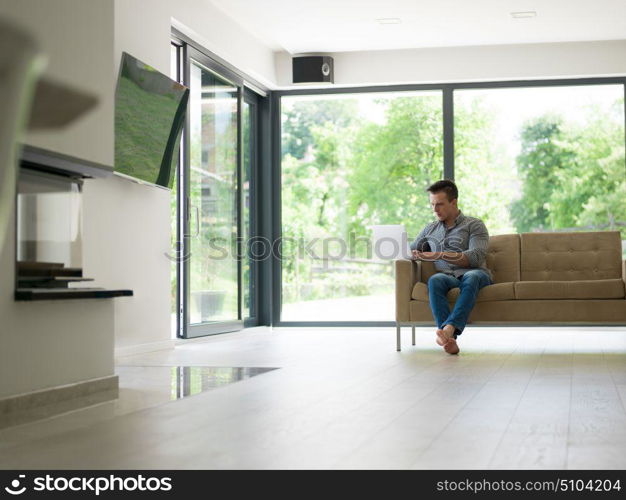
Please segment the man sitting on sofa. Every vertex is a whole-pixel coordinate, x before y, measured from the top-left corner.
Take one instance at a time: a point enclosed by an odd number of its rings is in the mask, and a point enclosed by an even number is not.
[[[485,224],[479,219],[463,215],[457,206],[458,190],[453,181],[441,180],[427,188],[432,209],[438,220],[427,225],[419,234],[411,245],[413,259],[418,260],[433,261],[438,272],[428,279],[428,286],[430,306],[437,326],[436,341],[448,354],[457,354],[459,350],[456,339],[463,331],[480,289],[492,283],[492,274],[485,264],[489,236]],[[460,294],[451,313],[448,303],[447,296],[448,291],[456,287],[460,288]]]

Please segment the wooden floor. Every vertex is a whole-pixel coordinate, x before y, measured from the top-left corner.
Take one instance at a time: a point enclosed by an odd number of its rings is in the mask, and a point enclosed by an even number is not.
[[[545,327],[523,328],[469,327],[459,340],[460,356],[448,356],[435,343],[431,328],[417,328],[417,346],[410,346],[410,328],[404,328],[402,353],[395,350],[395,328],[312,328],[254,329],[186,343],[171,350],[118,359],[123,366],[252,366],[281,368],[181,400],[168,402],[172,376],[142,377],[120,368],[120,401],[0,431],[0,468],[146,469],[155,468],[254,468],[543,469],[626,469],[626,327]]]

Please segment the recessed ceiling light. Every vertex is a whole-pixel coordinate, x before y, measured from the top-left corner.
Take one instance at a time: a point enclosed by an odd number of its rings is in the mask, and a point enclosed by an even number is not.
[[[398,24],[402,23],[400,18],[380,18],[375,20],[382,25]]]
[[[535,11],[523,11],[521,12],[511,12],[511,16],[516,19],[529,18],[533,18],[537,16],[537,12]]]

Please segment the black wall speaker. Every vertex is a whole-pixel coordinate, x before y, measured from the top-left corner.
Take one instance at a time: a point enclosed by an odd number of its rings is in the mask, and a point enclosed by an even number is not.
[[[293,79],[293,83],[334,83],[334,77],[333,58],[329,56],[299,56],[292,58]]]

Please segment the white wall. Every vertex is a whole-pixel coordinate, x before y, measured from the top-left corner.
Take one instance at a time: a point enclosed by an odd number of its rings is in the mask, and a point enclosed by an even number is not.
[[[115,299],[115,347],[119,348],[164,341],[170,339],[170,262],[164,254],[170,251],[170,191],[156,187],[141,185],[116,176],[105,180],[86,180],[84,187],[84,202],[85,206],[83,259],[85,274],[96,279],[95,284],[107,288],[133,289],[134,297]]]
[[[112,300],[83,300],[14,302],[14,226],[10,225],[9,235],[0,253],[0,398],[111,375],[114,373],[113,358],[113,346],[114,308]]]
[[[211,4],[209,0],[181,0],[174,2],[167,2],[171,7],[172,24],[183,31],[206,48],[227,61],[242,72],[256,79],[269,88],[274,88],[276,84],[276,74],[272,50]]]
[[[259,40],[248,33],[234,21],[219,10],[208,0],[115,0],[115,53],[117,62],[122,51],[126,51],[163,72],[169,73],[171,28],[173,26],[182,31],[208,50],[227,61],[241,71],[269,86],[275,86],[276,80],[273,52]]]
[[[112,300],[85,300],[26,302],[14,302],[15,233],[12,223],[4,245],[0,244],[0,398],[113,374],[113,348],[114,306]],[[86,1],[82,0],[22,0],[18,1],[0,0],[0,15],[29,30],[49,56],[47,76],[96,94],[101,99],[98,107],[82,120],[62,131],[28,135],[27,143],[103,163],[111,163],[113,156],[113,119],[111,77],[113,70],[113,4],[111,0]]]
[[[139,185],[125,179],[115,178],[104,181],[87,181],[85,191],[89,205],[84,212],[95,212],[98,206],[105,206],[114,212],[109,229],[102,234],[116,234],[114,239],[91,237],[85,228],[85,240],[92,240],[93,252],[85,251],[85,266],[101,283],[116,287],[128,287],[134,289],[135,297],[115,304],[115,348],[126,348],[143,344],[161,345],[170,338],[171,283],[170,276],[171,262],[164,253],[175,253],[170,244],[170,193],[158,188]],[[274,80],[274,68],[273,53],[205,0],[115,0],[114,60],[116,71],[123,51],[127,52],[164,73],[169,74],[171,30],[173,24],[208,49],[237,67],[265,80]],[[92,218],[99,221],[94,227],[100,227],[107,223],[106,216],[101,214]],[[104,265],[102,259],[89,259],[87,255],[106,255]]]
[[[113,71],[112,55],[113,33],[113,0],[0,0],[0,16],[26,28],[45,51],[49,59],[45,74],[50,78],[76,88],[97,95],[99,102],[96,108],[64,129],[28,134],[26,142],[44,148],[109,165],[113,163],[113,125],[114,113],[111,75]]]
[[[84,237],[83,260],[85,275],[96,278],[95,285],[134,289],[135,297],[128,298],[31,303],[13,302],[14,256],[15,235],[10,233],[0,257],[0,398],[17,394],[113,374],[113,349],[167,341],[170,337],[170,261],[163,255],[170,251],[170,195],[167,191],[114,178],[86,180],[84,191]],[[112,166],[114,157],[114,94],[121,51],[126,51],[165,73],[169,73],[171,28],[173,24],[221,57],[264,82],[275,82],[273,53],[204,0],[0,0],[0,15],[31,31],[50,59],[46,76],[96,95],[100,101],[96,109],[64,130],[28,134],[25,143]]]
[[[344,86],[433,83],[586,77],[607,76],[622,76],[626,74],[626,40],[613,41],[513,45],[422,49],[383,51],[348,52],[329,54],[334,57],[335,86]],[[282,88],[297,87],[292,85],[291,55],[286,53],[276,53],[275,58],[278,86]]]

